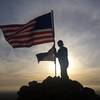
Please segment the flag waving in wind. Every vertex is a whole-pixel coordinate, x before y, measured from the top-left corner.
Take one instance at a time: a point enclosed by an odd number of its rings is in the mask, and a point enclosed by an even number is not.
[[[5,39],[7,40],[10,45],[14,48],[25,47],[30,47],[34,45],[42,44],[43,43],[54,42],[54,34],[52,24],[52,18],[51,11],[50,13],[40,16],[32,20],[25,24],[20,24],[4,25],[0,25],[0,27],[2,30],[4,34]]]
[[[54,61],[55,63],[55,77],[56,75],[56,60],[54,52],[55,54],[55,41],[54,36],[55,38],[54,31],[54,24],[53,9],[51,12],[41,16],[37,17],[25,24],[16,24],[4,25],[0,25],[0,27],[3,32],[5,39],[6,40],[7,40],[10,45],[14,48],[30,47],[31,47],[31,46],[45,43],[54,42],[54,46],[47,52],[38,54],[36,55],[39,63],[39,61]]]
[[[55,61],[55,49],[54,44],[53,46],[48,52],[40,53],[36,55],[37,57],[38,62],[43,61]]]

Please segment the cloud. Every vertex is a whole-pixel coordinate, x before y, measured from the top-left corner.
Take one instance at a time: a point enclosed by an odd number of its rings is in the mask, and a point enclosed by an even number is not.
[[[75,58],[76,62],[80,62],[81,63],[80,68],[82,67],[84,69],[80,70],[87,69],[87,77],[90,77],[91,77],[90,79],[88,79],[90,84],[92,80],[91,73],[94,73],[93,69],[98,74],[92,75],[93,76],[94,76],[93,80],[99,76],[100,76],[97,68],[99,68],[100,66],[100,60],[99,62],[100,56],[100,6],[100,0],[8,0],[11,2],[7,2],[7,0],[0,0],[0,24],[21,23],[25,23],[34,18],[38,16],[48,12],[52,9],[54,10],[54,14],[55,28],[56,41],[60,39],[63,39],[66,47],[67,45],[70,54],[72,54],[71,56]],[[28,49],[13,49],[5,40],[3,35],[1,31],[0,34],[0,72],[6,75],[4,77],[10,73],[10,76],[18,73],[18,78],[20,75],[24,75],[30,72],[33,76],[33,71],[36,75],[38,67],[37,69],[36,67],[38,66],[36,59],[35,54],[43,51],[47,51],[51,46],[53,44],[48,44],[36,46],[33,47]],[[94,84],[99,83],[98,79],[96,79]],[[75,67],[79,66],[80,65],[75,65]],[[91,68],[92,70],[93,71],[89,72]],[[33,69],[33,66],[37,66],[35,67]],[[12,81],[14,78],[13,76]]]

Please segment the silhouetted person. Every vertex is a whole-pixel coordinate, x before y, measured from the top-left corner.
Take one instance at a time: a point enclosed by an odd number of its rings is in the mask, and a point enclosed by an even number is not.
[[[68,51],[66,47],[64,47],[64,44],[62,40],[59,40],[57,43],[59,47],[57,54],[58,59],[60,64],[61,73],[61,77],[64,79],[68,78],[67,79],[69,78],[67,73],[67,69],[69,64],[68,59]]]

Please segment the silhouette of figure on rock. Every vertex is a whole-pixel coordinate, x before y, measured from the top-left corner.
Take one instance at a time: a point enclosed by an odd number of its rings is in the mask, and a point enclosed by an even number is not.
[[[60,64],[61,74],[61,78],[64,79],[69,79],[67,72],[68,64],[69,66],[68,55],[68,50],[65,46],[64,48],[64,44],[62,40],[59,40],[57,43],[59,47],[58,52],[57,51],[56,55],[58,58]]]

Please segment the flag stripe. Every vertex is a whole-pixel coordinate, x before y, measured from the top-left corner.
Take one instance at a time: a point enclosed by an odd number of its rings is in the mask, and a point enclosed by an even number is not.
[[[14,35],[6,36],[5,37],[9,39],[16,38],[20,37],[19,38],[26,36],[32,36],[37,35],[48,34],[52,34],[53,36],[53,32],[52,31],[42,32],[36,32],[30,31],[32,32],[27,32]]]
[[[30,34],[31,31],[31,33],[34,32],[34,33],[38,32],[36,33],[41,32],[39,33],[46,32],[53,32],[52,29],[53,28],[45,29],[33,30],[33,27],[31,27],[27,28],[25,31],[21,32],[18,33],[20,34],[16,34],[16,36],[19,35],[24,34],[22,35],[26,34]],[[4,32],[5,37],[6,36],[10,36],[8,37],[12,36],[11,37],[15,36],[14,32],[15,34],[17,30],[16,31],[12,31]]]
[[[11,30],[11,31],[18,30],[18,28],[20,28],[24,25],[9,25],[5,26],[7,25],[4,25],[0,26],[0,28],[4,31],[2,32],[7,32]]]
[[[0,25],[1,28],[6,31],[12,29],[22,28],[20,29],[24,28],[27,28],[28,25],[28,27],[35,24],[37,22],[35,21],[32,22],[27,24],[18,24],[6,25]]]
[[[47,31],[53,31],[53,29],[51,28],[45,28],[47,29],[42,29],[34,30],[34,32],[47,32],[45,31],[49,32]]]
[[[34,34],[34,37],[41,37],[48,36],[52,36],[53,38],[53,34],[48,32],[49,33],[41,33],[43,34],[39,33],[41,34],[37,33],[39,34]]]
[[[48,33],[46,34],[51,33],[53,34],[53,31],[51,30],[40,30],[42,31],[38,30],[37,31],[33,31],[21,32],[18,34],[15,35],[18,36],[31,34],[35,35],[36,34],[41,34]]]
[[[4,31],[7,35],[7,32],[9,36],[10,32],[15,32],[13,31],[17,32],[20,27],[18,28],[13,28],[7,29],[3,29],[3,33]],[[25,29],[25,31],[28,31],[34,28],[32,27],[27,27],[29,28]]]
[[[20,33],[29,32],[33,30],[34,30],[34,26],[29,26],[31,27],[28,27],[25,29],[21,31],[20,32]]]
[[[16,30],[9,30],[4,33],[5,36],[10,36],[15,35],[16,31],[17,33],[17,28]],[[33,27],[30,27],[28,28],[24,31],[21,33],[29,32],[33,30]]]
[[[30,37],[32,38],[28,37],[16,39],[12,39],[8,40],[9,43],[18,42],[22,42],[20,43],[33,41],[35,40],[39,40],[47,38],[52,38],[52,36],[44,36],[42,37]]]
[[[45,43],[54,42],[54,39],[53,38],[49,39],[51,38],[47,39],[45,39],[40,41],[40,40],[33,41],[28,43],[23,43],[25,44],[18,43],[17,42],[15,43],[10,44],[15,48],[22,47],[31,47],[33,45],[41,44]]]
[[[7,27],[3,27],[2,29],[6,36],[7,35],[9,35],[12,31],[12,33],[23,32],[29,31],[33,29],[34,29],[35,20],[34,22],[30,24],[30,23],[27,25],[28,24],[24,25],[15,26],[11,27],[13,26],[9,27],[11,26]],[[7,33],[8,33],[9,34],[7,34]]]
[[[2,30],[5,36],[6,35],[11,35],[15,33],[15,31],[16,33],[18,29],[24,25],[17,25],[13,24],[15,25],[4,25],[0,26],[0,27]]]
[[[30,35],[30,34],[34,35],[38,34],[51,33],[51,31],[53,35],[53,33],[52,29],[44,30],[46,29],[42,30],[32,31],[29,31],[21,33],[14,35],[16,34],[7,35],[5,34],[6,39],[7,38],[10,38],[19,36]]]
[[[21,27],[16,33],[22,32],[26,31],[27,28],[32,27],[33,27],[34,30],[34,25],[36,22],[37,21],[32,21],[34,22],[28,23],[26,24]]]
[[[18,27],[14,26],[16,27],[10,27],[2,28],[4,32],[9,32],[7,31],[11,32],[9,31],[15,31],[21,27],[23,26],[18,26],[20,27],[16,26]]]
[[[12,37],[9,38],[8,36],[8,38],[6,37],[8,41],[15,39],[15,40],[19,40],[25,38],[31,38],[29,39],[34,38],[42,37],[45,38],[48,36],[52,36],[53,38],[53,34],[51,33],[45,33],[41,34],[42,33],[38,34],[33,34],[35,35],[31,34],[24,35]]]
[[[9,33],[14,32],[14,33],[18,31],[17,30],[21,27],[14,27],[12,28],[7,28],[9,29],[5,28],[2,28],[2,29],[5,34]]]
[[[7,28],[16,27],[20,27],[24,25],[25,24],[13,24],[9,25],[0,25],[0,28]]]

